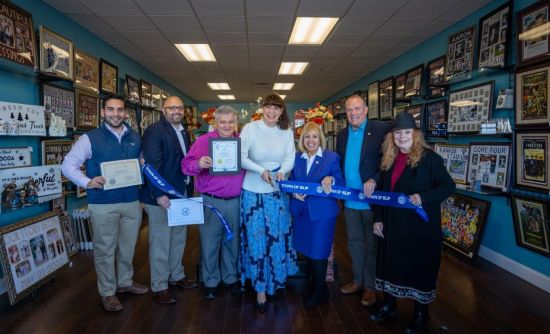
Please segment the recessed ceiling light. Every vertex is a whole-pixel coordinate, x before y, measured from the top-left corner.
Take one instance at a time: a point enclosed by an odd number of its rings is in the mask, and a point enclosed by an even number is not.
[[[289,44],[322,44],[337,22],[339,18],[321,17],[297,17],[290,37]]]
[[[218,95],[218,97],[222,100],[235,100],[235,96],[233,95]]]
[[[213,90],[230,90],[230,85],[229,87],[228,83],[207,83],[209,87]]]
[[[295,83],[275,83],[273,87],[273,90],[291,90],[294,84]]]
[[[282,62],[278,73],[280,75],[301,75],[304,71],[309,63],[307,62]]]
[[[280,97],[284,100],[285,99],[287,95],[283,95],[279,94]]]
[[[176,48],[180,51],[189,62],[204,61],[216,61],[216,60],[208,44],[175,44]]]

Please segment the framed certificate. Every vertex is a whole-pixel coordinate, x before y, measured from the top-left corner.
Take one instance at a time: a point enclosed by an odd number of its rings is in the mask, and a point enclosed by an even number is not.
[[[210,169],[210,174],[215,175],[222,175],[239,174],[241,167],[240,155],[241,149],[241,145],[240,138],[209,138],[209,154],[212,159],[212,166]]]
[[[204,212],[202,203],[204,199],[201,197],[196,197],[192,198],[172,199],[170,201],[170,207],[167,211],[168,221],[168,226],[192,225],[195,224],[204,224]]]
[[[116,189],[126,187],[137,185],[141,185],[143,183],[140,165],[139,164],[138,159],[129,159],[125,160],[119,160],[100,163],[101,174],[105,179],[105,183],[103,189],[106,190]]]

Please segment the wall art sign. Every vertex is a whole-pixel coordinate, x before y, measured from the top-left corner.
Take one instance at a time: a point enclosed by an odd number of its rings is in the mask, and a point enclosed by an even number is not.
[[[153,120],[153,110],[151,109],[145,109],[145,108],[141,110],[141,123],[140,121],[141,134],[143,135],[148,126],[152,125],[154,121]]]
[[[469,183],[480,181],[481,185],[503,191],[507,191],[509,177],[511,150],[511,143],[472,143],[470,146],[470,157],[468,169],[468,179]]]
[[[431,132],[439,130],[443,124],[446,124],[447,120],[447,104],[445,100],[442,100],[426,104],[427,124],[427,128],[426,130]]]
[[[152,85],[148,82],[144,80],[140,80],[140,91],[141,101],[143,105],[147,106],[151,106],[152,100]]]
[[[492,81],[468,87],[450,92],[449,98],[448,119],[448,132],[460,133],[473,132],[479,132],[481,127],[481,123],[488,121],[491,116],[492,108],[493,92],[494,82]]]
[[[32,165],[32,154],[33,150],[32,147],[16,147],[12,148],[0,148],[0,169],[11,168],[23,167],[27,167]]]
[[[74,60],[75,86],[79,88],[97,93],[98,93],[99,85],[99,60],[95,58],[88,55],[80,50],[75,49],[74,56]]]
[[[380,106],[380,119],[386,120],[392,118],[393,112],[393,106],[394,102],[393,93],[393,76],[381,81],[380,84],[379,102]]]
[[[516,73],[516,125],[521,126],[534,126],[541,125],[546,126],[550,125],[550,114],[548,106],[548,99],[550,95],[550,86],[549,82],[550,74],[550,66],[546,66],[530,70]]]
[[[134,103],[141,103],[140,88],[140,84],[139,80],[127,74],[126,75],[126,81],[127,97],[127,101]]]
[[[550,191],[550,132],[534,133],[529,133],[515,132],[515,163],[515,180],[517,186],[533,188],[540,190]]]
[[[52,211],[0,229],[0,251],[2,267],[5,277],[9,298],[12,305],[19,301],[33,290],[37,288],[53,276],[55,272],[67,265],[69,261],[63,237],[58,211]]]
[[[28,12],[6,1],[0,1],[0,57],[4,58],[13,62],[33,68],[36,68],[36,47],[34,29],[32,15]]]
[[[539,253],[546,256],[550,256],[550,221],[548,215],[549,210],[548,203],[527,198],[512,196],[512,208],[516,241],[518,245]]]
[[[161,105],[162,99],[162,91],[158,86],[152,85],[152,102],[151,107],[156,108],[154,109],[160,110],[162,107],[162,103]]]
[[[502,67],[506,66],[507,58],[507,53],[509,37],[509,32],[511,28],[510,22],[511,12],[511,4],[507,3],[480,19],[479,24],[480,30],[479,34],[478,59],[478,68],[493,67]]]
[[[445,82],[445,68],[446,56],[444,55],[433,60],[428,63],[429,90],[428,95],[431,98],[435,98],[439,97],[444,96],[446,91]]]
[[[127,116],[126,121],[130,127],[134,130],[139,133],[139,123],[137,117],[137,112],[135,108],[132,108],[127,106],[126,109]]]
[[[32,136],[46,136],[45,114],[43,106],[22,104],[17,103],[3,102],[0,101],[0,120],[6,121],[7,135]]]
[[[467,178],[469,157],[469,153],[470,149],[469,145],[436,144],[435,147],[435,151],[444,159],[444,163],[449,173],[455,182],[456,183],[467,184]]]
[[[46,140],[42,142],[42,165],[61,165],[65,157],[69,152],[74,144],[74,140]],[[66,182],[68,180],[62,174],[62,182]]]
[[[405,84],[405,97],[420,96],[421,94],[422,76],[424,65],[420,65],[408,71]]]
[[[378,119],[379,117],[379,103],[378,99],[379,95],[379,83],[380,82],[376,81],[368,85],[368,114],[367,114],[369,119]]]
[[[472,26],[454,34],[449,37],[447,52],[447,61],[445,73],[446,77],[446,82],[464,76],[473,70],[474,54],[475,26]]]
[[[549,21],[550,2],[545,1],[540,1],[522,10],[517,13],[518,25],[518,53],[517,60],[518,66],[543,61],[550,56],[550,36],[547,25]]]
[[[103,59],[100,59],[100,92],[105,94],[118,95],[118,67],[114,65]]]
[[[424,105],[422,104],[417,104],[419,105],[414,105],[408,106],[405,108],[405,112],[412,114],[415,120],[416,126],[419,130],[423,128],[423,118]]]
[[[66,121],[66,126],[72,128],[75,126],[74,116],[75,100],[75,92],[72,90],[50,84],[44,83],[41,86],[42,96],[44,105],[46,120],[46,125],[50,127],[50,114],[52,113],[60,117]]]
[[[73,43],[69,40],[62,36],[42,26],[39,27],[40,53],[40,71],[46,74],[72,81],[73,79]]]
[[[97,128],[99,123],[98,111],[99,109],[99,101],[98,97],[92,94],[82,91],[77,91],[76,98],[76,125],[77,129],[90,129]]]
[[[395,100],[402,99],[405,97],[405,85],[407,77],[407,73],[404,73],[400,75],[395,77]]]

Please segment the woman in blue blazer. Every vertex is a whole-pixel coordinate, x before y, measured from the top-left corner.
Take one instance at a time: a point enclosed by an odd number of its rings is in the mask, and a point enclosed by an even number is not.
[[[327,260],[332,247],[335,223],[340,210],[336,199],[298,194],[293,194],[290,200],[290,211],[294,219],[293,245],[296,250],[305,256],[311,271],[312,282],[304,298],[304,307],[313,307],[327,300],[329,295],[325,279],[327,266]],[[336,153],[326,149],[326,141],[321,129],[317,124],[310,122],[305,125],[299,140],[298,147],[301,152],[296,154],[294,168],[291,173],[289,180],[313,183],[320,183],[324,192],[329,193],[334,185],[343,186],[345,182],[340,167],[340,158]]]

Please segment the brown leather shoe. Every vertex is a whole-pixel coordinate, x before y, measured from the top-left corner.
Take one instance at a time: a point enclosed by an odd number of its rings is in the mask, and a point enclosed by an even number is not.
[[[115,312],[119,311],[123,309],[123,307],[116,295],[112,295],[112,296],[101,297],[101,303],[104,309],[109,312]]]
[[[371,306],[373,306],[376,302],[376,293],[372,290],[368,289],[364,289],[361,301],[361,305],[366,307]]]
[[[117,293],[123,293],[140,294],[144,294],[148,292],[150,290],[147,286],[133,282],[132,285],[124,287],[118,287],[117,289]]]
[[[197,287],[197,283],[196,282],[191,280],[186,277],[185,277],[177,281],[169,281],[169,285],[173,287],[176,287],[184,289],[188,289]]]
[[[353,294],[361,290],[362,288],[361,284],[360,284],[353,282],[349,282],[340,288],[342,294]]]
[[[159,291],[154,293],[154,298],[157,303],[162,304],[172,304],[176,303],[176,299],[175,298],[170,292],[167,288],[166,290]]]

